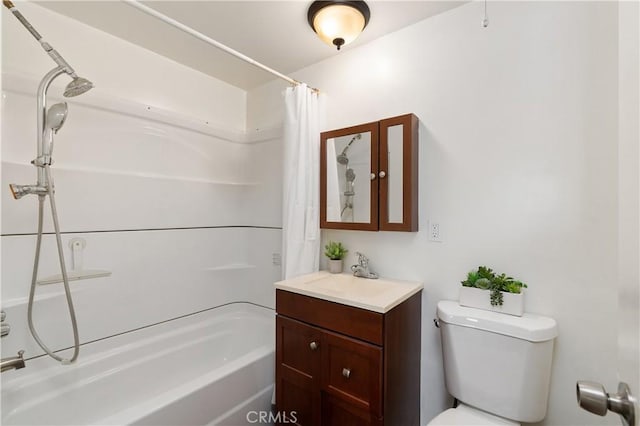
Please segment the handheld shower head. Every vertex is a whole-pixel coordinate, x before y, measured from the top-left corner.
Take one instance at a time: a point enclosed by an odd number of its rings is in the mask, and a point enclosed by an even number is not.
[[[354,170],[352,168],[348,168],[346,171],[346,174],[345,174],[347,182],[351,183],[354,182],[354,181],[356,177]]]
[[[46,120],[45,130],[49,131],[53,131],[53,133],[57,133],[58,131],[63,125],[66,119],[68,111],[67,105],[66,101],[62,103],[57,103],[50,107],[47,113]]]
[[[48,161],[50,165],[54,142],[53,134],[58,132],[63,125],[66,119],[68,110],[66,102],[55,104],[49,108],[46,116],[44,133],[43,136],[43,146],[42,151],[49,157]],[[48,140],[48,147],[46,144]]]
[[[63,95],[66,97],[74,97],[82,94],[93,88],[94,86],[92,82],[86,79],[81,77],[75,76],[73,79],[66,87]]]

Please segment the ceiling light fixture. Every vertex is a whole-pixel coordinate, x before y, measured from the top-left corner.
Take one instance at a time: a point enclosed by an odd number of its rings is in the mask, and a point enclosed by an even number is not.
[[[369,22],[370,14],[369,6],[363,1],[335,1],[314,1],[310,6],[308,10],[308,20],[309,24],[312,28],[325,43],[336,46],[339,51],[342,46],[351,43],[362,32]]]

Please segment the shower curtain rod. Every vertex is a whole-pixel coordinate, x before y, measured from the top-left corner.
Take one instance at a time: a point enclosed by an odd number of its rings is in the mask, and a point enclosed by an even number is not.
[[[163,14],[147,6],[140,3],[136,0],[122,0],[127,4],[170,25],[188,34],[228,53],[246,62],[272,74],[294,85],[298,85],[302,83],[275,70],[237,51],[199,32],[190,27]],[[312,90],[318,92],[318,89],[310,88]]]

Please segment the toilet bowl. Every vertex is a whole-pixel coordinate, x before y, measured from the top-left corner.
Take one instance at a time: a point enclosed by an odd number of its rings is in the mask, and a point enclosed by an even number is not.
[[[457,408],[448,409],[437,416],[430,422],[429,426],[444,425],[475,426],[480,425],[517,425],[521,422],[533,423],[543,420],[546,415],[550,380],[553,346],[557,333],[557,323],[551,318],[525,313],[520,317],[461,306],[456,301],[439,301],[437,309],[437,314],[441,337],[446,390],[460,402]]]
[[[509,426],[519,426],[520,424],[476,409],[460,403],[457,408],[451,408],[441,413],[428,423],[428,426],[488,426],[492,425]]]

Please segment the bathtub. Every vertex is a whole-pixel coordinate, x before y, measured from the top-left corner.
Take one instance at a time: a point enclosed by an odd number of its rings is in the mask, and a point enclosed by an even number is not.
[[[246,417],[249,412],[269,411],[274,383],[275,350],[274,311],[249,304],[235,303],[83,345],[76,364],[64,366],[45,356],[27,361],[26,368],[3,373],[1,395],[2,425],[203,425],[237,425],[250,424]]]

